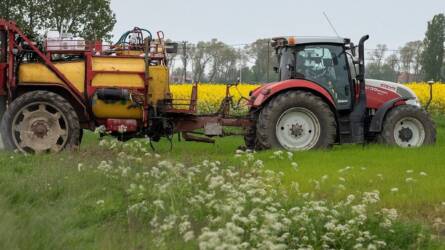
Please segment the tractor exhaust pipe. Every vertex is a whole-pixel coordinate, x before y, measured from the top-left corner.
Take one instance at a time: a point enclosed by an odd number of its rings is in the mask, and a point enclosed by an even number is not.
[[[351,133],[352,141],[358,143],[363,143],[365,138],[364,137],[364,123],[366,112],[367,100],[366,96],[365,71],[365,59],[364,46],[365,42],[369,39],[369,35],[365,35],[360,39],[358,47],[359,51],[359,73],[357,79],[359,82],[359,95],[353,110],[350,115]]]

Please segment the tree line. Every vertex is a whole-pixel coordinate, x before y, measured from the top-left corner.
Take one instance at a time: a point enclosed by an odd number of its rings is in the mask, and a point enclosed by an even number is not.
[[[233,82],[239,78],[244,82],[259,83],[277,80],[277,75],[272,68],[277,65],[277,60],[270,45],[270,39],[259,39],[250,44],[234,47],[216,39],[209,41],[202,41],[195,43],[180,42],[179,53],[171,56],[170,64],[171,68],[172,80],[178,82],[200,81],[205,82]],[[110,6],[110,0],[1,0],[0,5],[0,18],[14,20],[28,36],[34,39],[42,38],[46,30],[54,30],[71,33],[91,41],[98,40],[105,40],[110,41],[112,37],[111,33],[116,22],[116,17]],[[385,44],[380,44],[374,49],[368,51],[367,60],[367,77],[391,81],[403,82],[424,80],[445,81],[444,45],[445,41],[445,14],[437,14],[428,22],[424,40],[409,41],[398,50],[389,50]]]
[[[444,48],[445,40],[445,18],[444,14],[437,14],[428,22],[424,40],[419,40],[407,42],[404,46],[395,51],[387,55],[390,52],[385,44],[381,44],[377,45],[376,49],[369,53],[369,60],[367,64],[367,77],[391,81],[401,82],[422,81],[445,81],[445,63],[444,58],[445,52]]]
[[[250,44],[236,48],[216,39],[207,42],[203,41],[197,43],[179,42],[179,52],[170,59],[172,71],[172,80],[178,82],[189,82],[193,81],[204,82],[232,82],[238,79],[244,82],[265,82],[268,80],[275,80],[276,76],[272,69],[276,62],[273,50],[270,45],[270,39],[260,39]]]
[[[71,33],[91,41],[100,40],[110,40],[112,37],[111,33],[116,22],[116,17],[110,6],[110,0],[15,0],[0,0],[0,18],[15,21],[27,35],[34,39],[38,39],[42,37],[47,30],[56,30],[60,32]]]
[[[180,51],[172,60],[172,79],[176,82],[188,82],[192,81],[209,82],[227,82],[234,81],[239,78],[242,82],[261,83],[277,80],[277,76],[272,67],[277,66],[277,60],[271,47],[269,39],[260,39],[250,44],[236,48],[214,39],[208,42],[189,43],[181,42]],[[445,14],[436,14],[428,24],[424,39],[408,42],[396,50],[389,50],[386,44],[379,44],[373,49],[368,49],[366,58],[367,78],[372,78],[396,82],[431,81],[445,81],[444,45],[445,41]]]

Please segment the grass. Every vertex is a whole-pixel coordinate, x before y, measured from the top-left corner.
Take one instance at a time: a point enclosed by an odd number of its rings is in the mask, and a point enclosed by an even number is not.
[[[138,245],[130,245],[144,238],[144,234],[135,234],[133,230],[129,230],[126,211],[129,199],[122,184],[125,180],[108,179],[95,171],[78,171],[78,162],[95,167],[104,159],[116,160],[118,156],[113,153],[98,146],[98,138],[93,133],[87,133],[81,148],[78,152],[66,152],[55,155],[26,156],[4,152],[0,153],[0,249],[137,249]],[[348,194],[366,191],[379,190],[381,194],[381,207],[397,208],[404,220],[431,227],[436,218],[445,219],[445,183],[444,179],[445,173],[445,117],[437,117],[438,133],[438,145],[414,149],[402,149],[377,145],[341,145],[327,151],[296,152],[290,161],[285,154],[283,159],[273,158],[273,151],[259,152],[257,158],[262,159],[268,169],[284,172],[284,183],[290,187],[297,181],[302,191],[309,191],[319,187],[318,195],[334,200],[343,198]],[[242,138],[219,138],[214,145],[175,141],[173,151],[169,150],[170,145],[165,140],[155,145],[157,152],[167,159],[171,159],[188,164],[194,164],[206,159],[219,160],[225,165],[238,164],[240,160],[233,157],[237,146],[242,145]],[[98,210],[96,205],[99,200],[107,200],[106,205]],[[444,227],[436,232],[440,238],[444,236]],[[151,164],[155,159],[144,159],[144,164]],[[291,166],[292,161],[298,163],[297,169]],[[397,193],[390,190],[398,189]]]

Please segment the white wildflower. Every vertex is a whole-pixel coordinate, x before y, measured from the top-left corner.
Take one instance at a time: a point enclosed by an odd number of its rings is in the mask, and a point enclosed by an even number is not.
[[[399,191],[400,190],[396,187],[392,188],[389,190],[393,193],[395,193]]]
[[[379,195],[380,195],[379,191],[376,190],[372,192],[364,192],[363,195],[363,202],[368,204],[377,203],[380,199]]]
[[[383,208],[382,210],[382,214],[387,218],[392,221],[394,221],[398,218],[398,214],[397,210],[392,208],[393,209],[389,209]]]
[[[297,171],[299,166],[298,163],[294,162],[292,162],[291,165],[293,169],[293,170]]]
[[[264,166],[264,164],[262,160],[256,160],[253,165],[255,167],[259,168],[263,168]]]
[[[106,129],[104,125],[102,125],[98,127],[97,126],[94,132],[96,134],[101,134],[105,133]]]
[[[342,173],[348,171],[352,169],[352,167],[348,166],[342,169],[338,170],[339,173]]]
[[[287,154],[289,160],[292,160],[293,156],[293,153],[288,151]]]
[[[425,172],[420,172],[419,174],[422,176],[426,176],[429,175]]]
[[[433,227],[438,229],[439,228],[445,225],[445,223],[442,218],[435,218],[433,222]]]
[[[104,204],[104,200],[98,200],[96,203],[96,205],[100,206]]]
[[[369,250],[375,250],[378,248],[373,244],[369,244],[367,248]]]
[[[329,177],[328,175],[323,175],[321,178],[321,182],[325,182]]]
[[[352,247],[354,248],[352,249],[363,249],[363,244],[359,243],[358,243]]]
[[[164,209],[164,202],[161,200],[155,200],[153,203],[154,205],[162,210]]]
[[[352,194],[351,194],[347,196],[347,204],[351,204],[355,199],[355,196]]]
[[[414,173],[414,171],[410,169],[410,170],[405,171],[407,172],[405,173],[410,174]]]
[[[222,185],[223,183],[224,185],[224,177],[220,176],[215,176],[217,177],[212,177],[209,182],[209,186],[208,184],[209,189],[214,189]]]
[[[414,178],[409,177],[405,179],[405,182],[408,183],[412,183],[416,181]]]
[[[194,237],[194,233],[193,231],[190,231],[186,232],[183,236],[184,241],[187,242],[194,239],[195,235]]]
[[[82,171],[83,164],[81,163],[79,163],[77,167],[77,168],[79,172]]]
[[[236,150],[235,154],[241,155],[244,154],[244,151],[237,149],[239,150]]]

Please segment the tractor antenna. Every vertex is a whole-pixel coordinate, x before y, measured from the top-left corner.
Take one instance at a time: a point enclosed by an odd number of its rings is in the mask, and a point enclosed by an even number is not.
[[[334,26],[330,20],[328,16],[324,11],[323,14],[328,23],[334,32],[337,36],[337,37],[341,37],[340,36]]]

